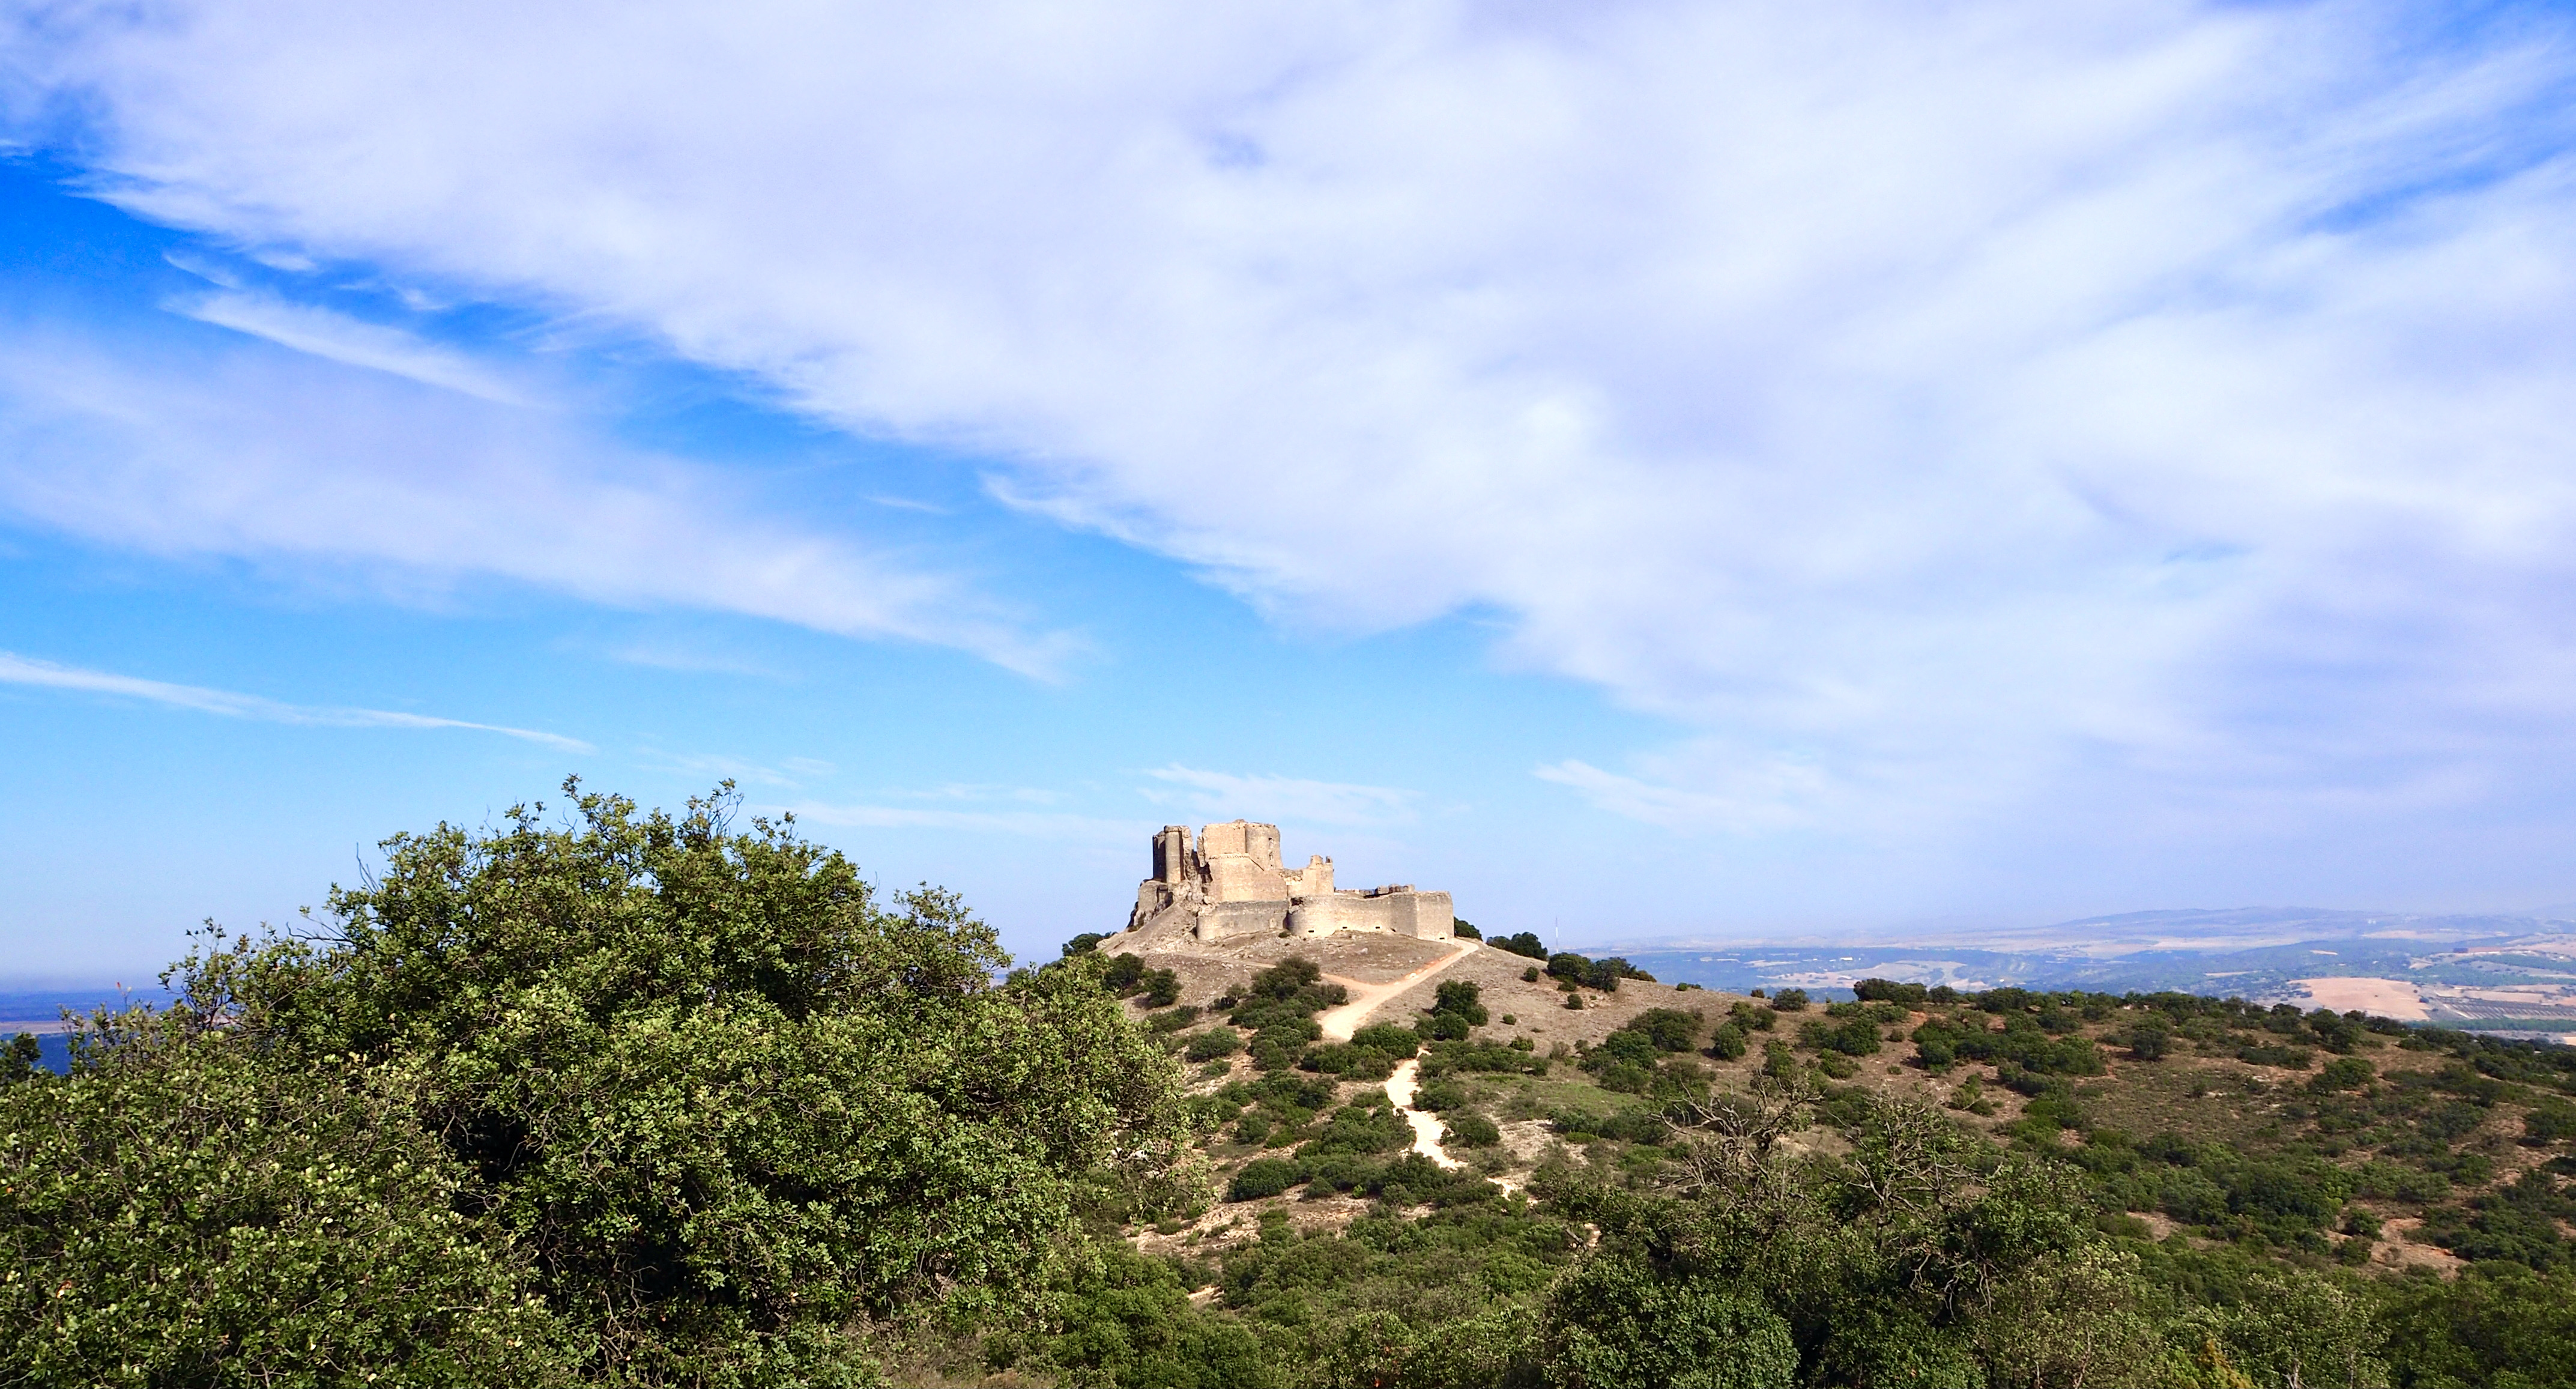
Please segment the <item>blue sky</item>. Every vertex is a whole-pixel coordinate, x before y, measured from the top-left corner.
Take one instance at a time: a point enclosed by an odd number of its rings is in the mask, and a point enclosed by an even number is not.
[[[0,976],[85,983],[148,974],[196,919],[281,920],[359,870],[381,835],[550,797],[564,775],[666,804],[729,776],[887,881],[960,888],[1024,954],[1122,919],[1153,825],[1248,815],[1339,861],[1343,880],[1449,886],[1476,921],[1577,942],[1845,931],[2243,903],[2513,910],[2574,899],[2576,443],[2576,21],[2554,6],[1831,4],[1772,14],[1690,5],[563,6],[453,5],[397,16],[308,2],[14,7],[0,21],[0,541]]]

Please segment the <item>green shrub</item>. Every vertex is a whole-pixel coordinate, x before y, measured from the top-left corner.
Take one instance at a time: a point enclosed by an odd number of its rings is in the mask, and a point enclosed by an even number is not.
[[[1786,1322],[1759,1302],[1717,1282],[1659,1276],[1651,1267],[1624,1257],[1607,1255],[1589,1260],[1550,1294],[1541,1329],[1541,1352],[1555,1380],[1595,1389],[1665,1389],[1685,1385],[1700,1389],[1792,1389],[1799,1357]]]
[[[1787,988],[1779,991],[1771,1000],[1771,1006],[1774,1011],[1783,1013],[1803,1011],[1810,1005],[1810,998],[1805,990],[1796,988]]]
[[[1300,1183],[1302,1176],[1296,1163],[1281,1158],[1260,1158],[1248,1163],[1234,1174],[1228,1184],[1227,1201],[1240,1202],[1276,1196]]]
[[[1299,1060],[1299,1068],[1335,1075],[1354,1080],[1384,1080],[1393,1073],[1398,1059],[1383,1051],[1350,1044],[1327,1044],[1309,1049]]]
[[[2542,1100],[2524,1116],[2524,1133],[2527,1141],[2537,1144],[2550,1144],[2576,1137],[2576,1104],[2553,1098]]]
[[[1413,1029],[1390,1023],[1380,1023],[1359,1029],[1352,1038],[1352,1045],[1381,1052],[1399,1060],[1416,1055],[1420,1047],[1420,1040]]]
[[[1678,1009],[1658,1008],[1645,1011],[1620,1030],[1647,1037],[1656,1049],[1664,1052],[1681,1053],[1693,1050],[1704,1023],[1699,1015]]]
[[[1505,937],[1496,938],[1487,943],[1505,951],[1533,959],[1546,960],[1549,954],[1542,942],[1534,933],[1524,931]]]
[[[1419,1020],[1412,1030],[1420,1042],[1463,1040],[1471,1035],[1472,1023],[1460,1014],[1435,1012]]]
[[[470,1184],[449,1207],[485,1215],[535,1255],[536,1292],[593,1345],[587,1373],[606,1380],[724,1383],[843,1378],[863,1352],[848,1327],[935,1301],[967,1306],[1036,1277],[1075,1218],[1076,1180],[1103,1162],[1145,1156],[1125,1190],[1142,1203],[1186,1137],[1177,1061],[1129,1021],[1101,985],[1118,960],[1087,953],[994,983],[1008,956],[953,895],[926,889],[883,900],[854,864],[774,822],[732,829],[730,795],[696,802],[679,818],[571,788],[573,816],[515,808],[494,828],[395,836],[365,884],[328,897],[329,937],[243,939],[193,956],[175,971],[185,995],[277,1071],[322,1073],[352,1054],[400,1069],[419,1129],[435,1136]]]
[[[1453,1080],[1438,1079],[1423,1083],[1417,1088],[1411,1107],[1425,1112],[1436,1113],[1462,1108],[1470,1102],[1465,1087]]]
[[[1488,1012],[1480,1000],[1480,987],[1472,981],[1452,980],[1438,983],[1435,995],[1434,1014],[1452,1014],[1463,1018],[1471,1025],[1483,1026],[1488,1020]]]
[[[460,1386],[569,1384],[578,1339],[538,1300],[532,1263],[492,1220],[458,1215],[471,1198],[469,1173],[419,1125],[401,1068],[354,1069],[339,1063],[267,1066],[255,1040],[131,1013],[117,1023],[124,1040],[70,1073],[0,1089],[0,1253],[11,1271],[0,1292],[0,1377],[29,1385],[345,1383],[355,1366],[400,1383]]]
[[[1233,1055],[1243,1050],[1243,1043],[1238,1033],[1230,1027],[1219,1026],[1197,1034],[1190,1038],[1184,1053],[1187,1060],[1195,1063],[1211,1061]]]
[[[1302,1151],[1312,1156],[1333,1153],[1375,1153],[1398,1152],[1410,1148],[1414,1140],[1411,1125],[1382,1093],[1364,1096],[1335,1111]]]
[[[1471,1111],[1459,1111],[1446,1116],[1443,1144],[1474,1149],[1495,1147],[1501,1143],[1500,1129],[1491,1119]]]
[[[1744,1031],[1732,1022],[1718,1027],[1712,1035],[1708,1053],[1713,1057],[1723,1060],[1738,1060],[1746,1054],[1748,1043]]]
[[[1850,1017],[1837,1024],[1814,1019],[1802,1024],[1799,1031],[1799,1045],[1803,1048],[1854,1056],[1874,1055],[1880,1050],[1881,1040],[1877,1026],[1866,1017]]]

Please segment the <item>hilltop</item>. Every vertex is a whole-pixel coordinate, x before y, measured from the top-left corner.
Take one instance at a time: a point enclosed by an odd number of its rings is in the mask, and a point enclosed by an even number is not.
[[[0,1068],[0,1236],[19,1275],[0,1287],[0,1378],[39,1383],[279,1382],[358,1377],[449,1385],[876,1383],[1184,1389],[1656,1389],[1660,1386],[2462,1386],[2576,1382],[2576,1054],[2348,1013],[2189,996],[1936,988],[1865,978],[1850,1001],[1712,991],[1516,936],[1484,941],[1435,891],[1335,888],[1317,858],[1291,877],[1251,825],[1167,858],[1127,931],[1076,937],[1057,960],[1015,969],[959,898],[932,888],[884,897],[843,857],[709,797],[675,817],[568,786],[578,817],[395,837],[380,876],[327,897],[327,934],[208,934],[171,972],[173,1002],[84,1019],[68,1075],[13,1045]]]

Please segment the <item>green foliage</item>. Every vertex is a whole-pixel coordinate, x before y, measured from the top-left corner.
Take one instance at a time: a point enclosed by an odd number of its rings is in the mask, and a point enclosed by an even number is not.
[[[1918,983],[1899,983],[1894,981],[1873,978],[1860,980],[1854,986],[1855,997],[1862,1001],[1885,1001],[1913,1008],[1923,1007],[1927,1000],[1927,987]]]
[[[1799,1357],[1786,1322],[1756,1299],[1718,1281],[1667,1276],[1636,1259],[1612,1256],[1589,1261],[1551,1295],[1541,1336],[1543,1357],[1562,1380],[1592,1389],[1792,1389]]]
[[[1487,1041],[1442,1041],[1425,1046],[1420,1073],[1426,1081],[1454,1073],[1520,1074],[1545,1075],[1551,1062],[1526,1050]]]
[[[1288,1383],[1256,1336],[1240,1324],[1204,1313],[1190,1303],[1180,1275],[1170,1262],[1147,1258],[1117,1241],[1099,1241],[1085,1249],[1068,1287],[1056,1301],[1060,1329],[1045,1343],[1042,1359],[1072,1384],[1117,1385],[1156,1389],[1275,1389]]]
[[[1416,1056],[1421,1044],[1413,1030],[1390,1023],[1380,1023],[1358,1029],[1352,1039],[1352,1045],[1378,1051],[1398,1060]]]
[[[1482,931],[1464,918],[1453,918],[1453,932],[1457,938],[1471,940],[1482,940]]]
[[[1742,1058],[1746,1053],[1748,1045],[1745,1030],[1731,1022],[1718,1027],[1712,1034],[1708,1054],[1717,1059],[1730,1061]]]
[[[1229,1184],[1226,1199],[1237,1202],[1259,1199],[1280,1194],[1304,1179],[1299,1165],[1284,1158],[1258,1158],[1236,1171]]]
[[[1507,937],[1495,938],[1488,943],[1502,950],[1536,960],[1546,960],[1550,956],[1541,940],[1534,933],[1523,931]]]
[[[1471,1035],[1473,1024],[1463,1015],[1446,1012],[1435,1012],[1427,1015],[1415,1024],[1413,1031],[1421,1042],[1431,1042],[1464,1040]]]
[[[2537,1104],[2524,1116],[2524,1135],[2527,1142],[2543,1145],[2553,1144],[2576,1137],[2576,1105],[2553,1097]]]
[[[1634,979],[1653,983],[1653,976],[1637,968],[1620,956],[1594,960],[1574,952],[1560,952],[1547,957],[1546,973],[1563,981],[1604,992],[1615,992],[1621,979]]]
[[[1362,1311],[1352,1317],[1320,1361],[1314,1383],[1338,1389],[1534,1389],[1542,1381],[1535,1360],[1535,1318],[1527,1309],[1506,1303],[1473,1317],[1417,1326],[1388,1311]]]
[[[0,1380],[63,1385],[320,1385],[373,1377],[419,1385],[540,1385],[568,1383],[586,1343],[533,1296],[536,1274],[496,1221],[458,1214],[472,1204],[468,1174],[414,1119],[414,1077],[399,1065],[321,1056],[293,1066],[272,1066],[246,1038],[200,1027],[188,1013],[151,1017],[138,1011],[94,1023],[80,1064],[69,1077],[0,1089],[0,1299]]]
[[[1771,1000],[1771,1008],[1776,1012],[1786,1013],[1806,1010],[1810,1003],[1810,998],[1805,990],[1796,988],[1786,988],[1779,991]]]
[[[1433,1013],[1459,1016],[1472,1026],[1483,1026],[1488,1020],[1489,1013],[1480,1000],[1480,987],[1471,980],[1441,981],[1436,987]]]
[[[1410,1125],[1382,1092],[1371,1092],[1333,1112],[1317,1135],[1300,1151],[1310,1156],[1334,1153],[1377,1153],[1402,1151],[1411,1147],[1414,1138]]]
[[[970,1378],[1136,1388],[1665,1384],[2526,1387],[2575,1381],[2576,1155],[2505,1148],[2506,1125],[2540,1150],[2576,1139],[2576,1057],[2469,1034],[2191,996],[1956,991],[1870,980],[1814,1017],[1801,991],[1716,1018],[1660,1007],[1567,1057],[1630,1101],[1511,1080],[1550,1069],[1531,1044],[1472,1041],[1486,1010],[1473,985],[1446,981],[1419,1029],[1382,1023],[1322,1047],[1314,1014],[1346,998],[1311,959],[1284,960],[1214,1004],[1223,1026],[1178,1003],[1178,978],[1087,934],[997,987],[994,940],[945,893],[879,896],[841,860],[764,823],[738,834],[718,801],[674,819],[585,796],[574,822],[392,840],[384,879],[332,897],[329,935],[220,943],[181,966],[182,1009],[92,1023],[64,1079],[12,1051],[0,1087],[1,1382],[805,1385]],[[1269,1205],[1250,1244],[1188,1241],[1222,1264],[1145,1257],[1114,1235],[1152,1221],[1168,1237],[1209,1193],[1181,1148],[1192,1133],[1266,1147],[1225,1183],[1230,1201],[1370,1199],[1347,1230],[1300,1235]],[[1913,1058],[1934,1071],[1980,1062],[2029,1102],[2000,1147],[1950,1115],[1816,1080],[1854,1072],[1920,1010]],[[1421,1107],[1463,1154],[1498,1142],[1486,1096],[1568,1140],[1518,1195],[1429,1161],[1372,1080],[1419,1052]],[[2454,1281],[2392,1273],[2370,1257],[2390,1202],[2421,1209],[2423,1238],[2473,1261]],[[2314,1070],[2301,1086],[2220,1070],[2104,1069],[2105,1042],[2137,1058],[2242,1056]],[[1579,1006],[1635,972],[1522,937]],[[1751,1094],[1729,1093],[1691,1051],[1737,1061],[1786,1014],[1813,1064],[1768,1035]],[[1260,1075],[1183,1102],[1177,1056],[1210,1066],[1248,1046]],[[951,1347],[938,1370],[881,1364],[896,1336]],[[2152,1242],[2132,1212],[2169,1215],[2188,1237]],[[1991,1113],[1976,1069],[1951,1105]],[[1140,1028],[1118,998],[1157,1008]]]
[[[1657,1050],[1668,1053],[1681,1053],[1693,1050],[1704,1023],[1699,1015],[1678,1009],[1657,1008],[1648,1010],[1629,1022],[1622,1030],[1646,1037]]]
[[[1233,1055],[1244,1050],[1240,1035],[1230,1028],[1219,1026],[1192,1036],[1186,1046],[1184,1054],[1187,1060],[1194,1063],[1202,1063]]]
[[[1799,1030],[1799,1045],[1804,1048],[1857,1056],[1876,1055],[1880,1049],[1881,1041],[1878,1025],[1865,1016],[1848,1018],[1837,1024],[1811,1020],[1802,1024]]]
[[[19,1032],[12,1037],[5,1052],[0,1054],[0,1087],[40,1077],[47,1073],[42,1061],[41,1045],[33,1033]]]
[[[2472,1386],[2524,1389],[2576,1383],[2576,1278],[2562,1272],[2539,1276],[2507,1265],[2466,1269],[2454,1281],[2428,1277],[2405,1279],[2382,1292],[2379,1319],[2394,1380],[2413,1389],[2468,1389]]]
[[[938,1299],[959,1313],[1024,1296],[1072,1220],[1078,1182],[1099,1171],[1130,1185],[1176,1165],[1185,1134],[1174,1061],[1125,1020],[1100,984],[1119,963],[1084,954],[994,987],[1002,952],[952,895],[925,888],[883,903],[850,863],[774,824],[733,832],[725,799],[691,803],[687,816],[641,815],[624,799],[580,794],[575,823],[553,829],[519,809],[496,831],[439,830],[389,839],[380,879],[330,896],[335,939],[266,938],[194,955],[178,971],[195,1014],[235,1019],[232,1034],[281,1069],[323,1069],[336,1057],[403,1069],[418,1117],[468,1174],[467,1197],[533,1261],[550,1307],[591,1336],[602,1373],[633,1382],[750,1383],[855,1372],[863,1350],[845,1328]]]
[[[2081,1035],[2050,1036],[2039,1017],[2019,1012],[2006,1014],[2004,1027],[2000,1032],[1941,1018],[1930,1019],[1910,1034],[1927,1066],[1941,1067],[1963,1058],[2037,1075],[2085,1076],[2102,1074],[2105,1067],[2097,1044]]]
[[[1437,1113],[1464,1108],[1470,1101],[1465,1087],[1453,1080],[1442,1078],[1424,1082],[1417,1088],[1411,1107],[1426,1112]]]
[[[1443,1144],[1473,1149],[1495,1147],[1501,1143],[1501,1130],[1491,1119],[1471,1111],[1460,1110],[1452,1113],[1446,1119]]]

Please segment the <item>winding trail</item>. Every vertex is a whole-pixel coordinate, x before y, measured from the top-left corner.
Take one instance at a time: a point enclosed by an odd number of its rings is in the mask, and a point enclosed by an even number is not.
[[[1436,1115],[1415,1110],[1410,1105],[1416,1093],[1419,1061],[1409,1057],[1399,1064],[1385,1086],[1385,1091],[1399,1112],[1403,1114],[1415,1134],[1412,1151],[1423,1154],[1445,1169],[1457,1169],[1465,1164],[1447,1155],[1440,1141],[1444,1126]]]
[[[1370,984],[1338,976],[1323,976],[1330,981],[1341,985],[1350,993],[1346,1002],[1317,1016],[1323,1039],[1347,1043],[1370,1014],[1387,1001],[1443,971],[1480,947],[1476,941],[1455,941],[1449,955],[1385,984]],[[1445,1169],[1456,1169],[1465,1165],[1447,1154],[1440,1141],[1444,1126],[1436,1115],[1416,1111],[1410,1106],[1418,1087],[1419,1060],[1410,1058],[1401,1062],[1385,1085],[1385,1093],[1414,1131],[1413,1151],[1424,1155]]]
[[[1381,984],[1370,984],[1340,976],[1324,975],[1323,979],[1343,986],[1349,994],[1346,1002],[1316,1016],[1322,1037],[1327,1041],[1348,1042],[1368,1015],[1385,1002],[1452,966],[1480,947],[1476,940],[1453,941],[1450,954],[1393,981]]]

